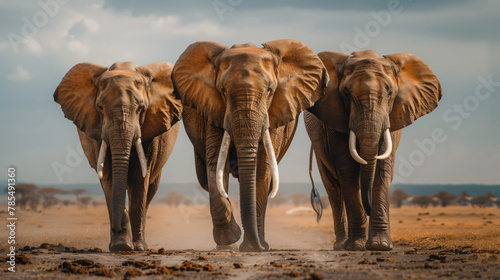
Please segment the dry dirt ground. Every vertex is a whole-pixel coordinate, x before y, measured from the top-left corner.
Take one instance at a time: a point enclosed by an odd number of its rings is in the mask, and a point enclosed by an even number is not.
[[[214,251],[215,244],[212,238],[212,228],[208,206],[185,206],[173,207],[162,205],[153,205],[149,211],[146,238],[152,250],[142,253],[124,252],[111,254],[107,249],[109,238],[109,224],[105,206],[90,207],[81,210],[75,206],[57,207],[39,212],[17,213],[16,241],[19,248],[15,274],[7,271],[9,264],[2,258],[0,264],[0,279],[87,279],[107,277],[118,279],[133,277],[149,279],[168,279],[178,277],[189,279],[280,279],[284,278],[313,279],[467,279],[473,278],[500,279],[500,210],[496,208],[478,208],[453,206],[422,209],[412,206],[391,209],[392,236],[396,244],[395,249],[389,252],[352,252],[331,250],[334,238],[331,211],[325,211],[322,221],[318,224],[310,207],[304,205],[301,209],[291,205],[269,207],[266,220],[267,240],[273,249],[269,252],[259,253],[241,253],[237,251]],[[0,232],[0,257],[6,257],[8,232],[5,226]],[[5,212],[0,217],[4,222],[8,218]]]

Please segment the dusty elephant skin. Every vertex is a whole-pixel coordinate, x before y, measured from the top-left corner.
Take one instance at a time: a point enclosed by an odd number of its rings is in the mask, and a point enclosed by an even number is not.
[[[252,44],[235,45],[230,48],[215,42],[196,42],[188,47],[175,64],[172,76],[176,88],[184,106],[183,118],[186,131],[194,147],[197,174],[200,185],[209,192],[214,239],[219,248],[232,245],[240,239],[241,231],[234,218],[231,204],[227,197],[229,172],[239,180],[242,224],[244,229],[244,240],[240,247],[240,251],[257,251],[270,250],[264,235],[265,216],[268,194],[274,195],[278,187],[278,175],[277,164],[284,155],[290,144],[297,126],[297,117],[304,110],[312,106],[323,94],[323,89],[329,77],[319,57],[303,43],[292,40],[279,40],[263,44],[263,48],[259,48]]]
[[[390,233],[389,210],[389,200],[390,186],[393,176],[395,155],[401,136],[401,129],[411,124],[418,118],[429,113],[436,108],[441,97],[441,87],[437,78],[428,66],[416,56],[404,53],[387,55],[381,58],[374,51],[362,51],[349,55],[333,52],[325,52],[318,54],[329,71],[330,81],[325,91],[325,96],[304,114],[306,126],[317,160],[318,167],[332,206],[336,239],[333,249],[362,250],[391,250],[393,246]],[[369,222],[366,215],[370,216]]]
[[[163,62],[155,63],[140,67],[131,62],[116,62],[110,68],[90,63],[81,63],[76,65],[66,74],[54,93],[54,100],[60,104],[66,118],[72,120],[77,127],[80,140],[84,151],[92,168],[96,169],[105,195],[111,227],[111,241],[108,248],[112,251],[125,251],[132,250],[143,251],[147,249],[144,232],[147,209],[158,188],[163,167],[171,153],[177,136],[182,109],[181,101],[174,98],[171,78],[172,64]],[[129,213],[125,207],[126,193],[129,197]]]

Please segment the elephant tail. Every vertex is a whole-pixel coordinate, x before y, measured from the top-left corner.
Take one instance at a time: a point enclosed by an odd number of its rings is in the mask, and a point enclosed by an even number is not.
[[[311,142],[310,154],[309,159],[309,176],[311,181],[312,187],[310,198],[311,200],[311,204],[314,211],[316,212],[317,216],[317,223],[318,221],[318,224],[322,217],[323,211],[323,206],[321,200],[321,198],[315,186],[314,180],[312,172],[313,151],[314,151],[313,147]]]

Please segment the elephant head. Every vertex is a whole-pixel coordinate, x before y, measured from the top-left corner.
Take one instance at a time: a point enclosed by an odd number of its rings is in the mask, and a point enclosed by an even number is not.
[[[278,40],[263,44],[263,48],[259,48],[252,44],[235,45],[230,48],[215,42],[197,42],[189,46],[175,64],[172,77],[183,104],[197,109],[210,125],[221,128],[225,131],[221,145],[217,169],[217,183],[221,195],[227,197],[222,180],[229,144],[233,141],[237,154],[240,189],[242,222],[246,235],[256,251],[262,249],[257,232],[256,199],[256,177],[257,153],[261,142],[268,155],[272,178],[272,196],[276,193],[278,185],[278,170],[269,130],[282,126],[296,119],[302,111],[312,106],[316,100],[323,96],[323,89],[329,77],[322,62],[314,52],[301,42],[290,40]]]
[[[420,59],[414,55],[402,53],[387,55],[381,58],[373,50],[355,52],[350,55],[334,52],[323,52],[318,54],[328,70],[330,77],[330,81],[325,91],[325,96],[309,111],[340,133],[349,133],[349,147],[352,157],[361,164],[361,174],[360,178],[363,204],[368,216],[371,208],[371,196],[377,161],[388,158],[392,152],[391,131],[399,130],[411,124],[418,118],[427,114],[435,109],[442,95],[441,87],[437,78],[428,66]]]
[[[140,67],[131,62],[116,62],[110,68],[90,63],[81,63],[76,65],[68,71],[55,91],[54,100],[60,104],[66,118],[70,119],[88,137],[100,143],[100,150],[97,162],[91,164],[98,172],[99,178],[103,179],[103,171],[106,154],[111,155],[111,166],[105,169],[111,171],[112,188],[111,225],[113,233],[121,232],[121,223],[125,207],[125,200],[127,188],[127,177],[132,146],[135,145],[144,178],[148,171],[148,166],[141,141],[147,141],[165,132],[180,119],[182,107],[180,100],[176,100],[173,94],[173,85],[171,79],[172,64],[163,62],[155,63]]]

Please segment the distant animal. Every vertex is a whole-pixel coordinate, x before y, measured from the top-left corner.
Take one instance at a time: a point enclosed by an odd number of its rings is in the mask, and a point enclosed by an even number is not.
[[[440,83],[430,68],[417,56],[404,53],[385,55],[382,59],[375,51],[368,50],[345,54],[334,52],[323,52],[318,54],[328,71],[330,78],[324,97],[304,113],[305,124],[316,156],[318,167],[332,206],[336,239],[334,249],[361,250],[392,250],[393,244],[390,234],[389,203],[390,187],[394,170],[395,155],[401,136],[401,129],[411,124],[417,119],[431,112],[437,107],[442,94]]]
[[[407,200],[411,202],[414,205],[416,205],[422,208],[426,208],[430,205],[431,205],[435,207],[439,204],[439,198],[436,197],[431,195],[418,195],[420,196],[416,196],[407,198]]]
[[[163,167],[170,155],[177,137],[182,108],[181,102],[174,97],[171,78],[172,64],[163,62],[154,63],[140,67],[131,62],[116,62],[110,68],[90,63],[79,63],[68,71],[55,91],[54,100],[60,104],[66,118],[71,119],[76,126],[83,150],[92,168],[96,169],[105,195],[111,227],[109,251],[143,251],[148,248],[145,238],[145,226],[147,209],[158,188]],[[129,211],[125,207],[126,193],[128,193]]]

